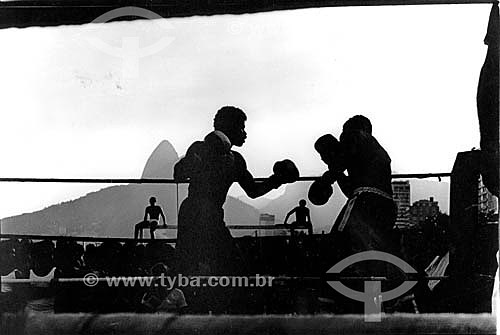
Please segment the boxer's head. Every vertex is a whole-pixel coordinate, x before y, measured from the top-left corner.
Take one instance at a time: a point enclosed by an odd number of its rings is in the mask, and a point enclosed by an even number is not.
[[[149,200],[150,204],[153,205],[156,203],[156,198],[155,197],[151,197]]]
[[[322,161],[328,165],[333,163],[335,159],[340,153],[340,145],[338,141],[332,134],[327,134],[322,136],[315,142],[314,147],[316,151],[320,154]]]
[[[299,206],[304,207],[306,206],[306,200],[305,199],[301,199],[299,202]]]
[[[247,118],[245,114],[241,109],[231,106],[223,106],[216,114],[214,120],[214,129],[221,131],[228,137],[232,145],[239,146],[243,145],[247,136],[245,130],[245,122]]]
[[[370,120],[366,117],[362,115],[357,115],[352,117],[345,122],[343,126],[343,132],[356,131],[363,131],[369,134],[373,133],[372,132],[372,126]]]

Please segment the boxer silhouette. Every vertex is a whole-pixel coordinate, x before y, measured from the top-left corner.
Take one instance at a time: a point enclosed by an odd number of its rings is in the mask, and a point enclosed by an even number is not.
[[[178,261],[178,271],[183,274],[192,275],[229,275],[237,273],[245,266],[229,231],[225,226],[223,206],[230,186],[237,181],[249,198],[256,198],[263,195],[285,183],[292,183],[298,179],[299,172],[294,163],[288,159],[274,164],[273,175],[261,182],[256,182],[247,168],[246,162],[242,155],[231,148],[242,146],[246,141],[245,122],[247,117],[241,109],[230,106],[224,106],[216,114],[214,120],[214,131],[208,134],[203,141],[196,141],[188,149],[185,156],[178,161],[174,168],[174,179],[189,181],[188,196],[182,203],[179,212],[176,250]],[[223,294],[214,294],[215,298],[208,297],[203,303],[205,307],[213,312],[225,311],[224,300],[228,298]]]

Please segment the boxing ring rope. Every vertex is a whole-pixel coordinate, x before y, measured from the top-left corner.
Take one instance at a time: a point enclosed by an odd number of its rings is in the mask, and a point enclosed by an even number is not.
[[[395,280],[384,276],[344,276],[337,273],[326,273],[320,276],[293,276],[279,275],[275,276],[267,275],[251,276],[219,275],[207,276],[203,275],[195,276],[183,276],[190,280],[194,278],[198,279],[202,281],[207,281],[214,278],[227,278],[233,280],[237,280],[243,277],[250,282],[265,279],[267,283],[270,279],[274,282],[298,282],[347,281],[380,281],[385,282]],[[2,284],[25,284],[48,283],[58,284],[75,283],[86,283],[87,279],[84,277],[75,277],[71,278],[54,278],[50,279],[40,278],[31,279],[27,278],[7,279],[2,279]],[[154,280],[159,280],[167,278],[168,276],[161,277],[159,276],[136,276],[115,275],[104,277],[93,277],[92,280],[96,282],[108,282],[115,281],[126,278],[127,281],[137,281],[137,286],[144,285],[149,282],[152,286]],[[410,281],[422,281],[443,280],[450,279],[450,276],[432,276],[408,273],[405,273],[405,280]],[[493,276],[481,274],[478,277],[494,280]],[[134,285],[126,285],[114,284],[115,286],[134,287]]]
[[[165,179],[158,179],[142,178],[138,179],[128,178],[115,178],[117,179],[109,178],[37,178],[15,177],[0,177],[0,182],[23,182],[46,183],[77,183],[114,184],[118,183],[123,184],[178,184],[189,183],[189,180]],[[392,174],[392,179],[420,179],[436,177],[439,178],[446,177],[450,177],[452,173],[422,173],[420,174]],[[307,176],[303,177],[299,177],[298,181],[313,181],[318,180],[321,176]],[[260,177],[258,178],[254,178],[255,181],[262,182],[268,178]]]
[[[179,204],[179,184],[185,184],[190,182],[188,180],[162,179],[158,179],[142,178],[138,179],[130,178],[43,178],[21,177],[1,177],[0,182],[51,183],[81,183],[116,184],[176,184],[176,207],[178,216]],[[140,243],[160,242],[167,243],[176,243],[176,238],[150,240],[148,239],[118,238],[110,237],[61,236],[53,235],[15,234],[2,234],[1,229],[1,219],[0,221],[0,239],[21,239],[44,240],[60,240],[86,242],[94,242],[101,243],[105,241],[125,242],[134,241]],[[442,178],[451,177],[451,173],[421,173],[419,174],[393,174],[391,179],[413,179],[438,178],[440,182]],[[274,225],[227,225],[227,229],[240,230],[262,230],[287,229],[283,224],[276,224]],[[320,178],[319,176],[304,176],[297,180],[303,182],[314,181]],[[253,179],[258,182],[262,182],[268,178],[259,177]],[[168,225],[165,229],[177,229],[177,225]],[[290,236],[279,236],[282,238],[290,238]],[[272,236],[265,238],[274,238]]]
[[[176,214],[178,217],[179,207],[179,184],[188,184],[190,180],[182,180],[162,178],[157,179],[147,178],[66,178],[44,178],[22,177],[1,177],[0,182],[37,183],[82,183],[87,184],[91,183],[96,184],[176,184]],[[439,182],[444,177],[451,177],[451,173],[431,173],[409,174],[392,174],[391,179],[415,179],[438,178]],[[237,225],[229,225],[228,229],[283,229],[283,227],[278,227],[272,226],[268,227],[264,227],[260,225],[248,226],[250,228],[243,228]],[[318,180],[321,176],[307,176],[303,177],[299,177],[297,181],[305,182]],[[268,179],[263,177],[253,178],[257,182],[262,182]],[[29,238],[36,239],[29,234],[19,238]],[[8,236],[1,235],[1,219],[0,222],[0,239]],[[9,234],[8,237],[16,238],[20,235]],[[55,236],[46,236],[46,238],[54,239]],[[120,241],[129,239],[120,239],[112,238],[115,240]],[[166,229],[174,229],[170,224]],[[88,242],[95,241],[93,238],[89,238]]]

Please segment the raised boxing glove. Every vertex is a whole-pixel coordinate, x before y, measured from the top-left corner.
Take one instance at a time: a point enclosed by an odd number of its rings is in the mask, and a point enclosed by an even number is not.
[[[295,164],[289,159],[286,159],[281,161],[276,162],[273,167],[273,174],[272,178],[281,184],[289,183],[293,183],[299,179],[300,175],[299,171]]]
[[[325,179],[321,178],[313,182],[310,187],[308,193],[308,197],[311,202],[312,203],[317,206],[321,206],[327,203],[333,193],[333,189],[331,184]]]

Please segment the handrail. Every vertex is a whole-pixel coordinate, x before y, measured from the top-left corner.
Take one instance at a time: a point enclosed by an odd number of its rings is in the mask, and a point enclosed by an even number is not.
[[[292,226],[288,225],[282,224],[277,224],[271,225],[267,224],[265,225],[227,225],[225,226],[229,229],[240,230],[263,230],[284,229],[288,229]],[[162,226],[158,226],[155,230],[162,229],[166,229],[170,230],[173,229],[177,229],[178,225],[168,225],[164,227]],[[294,227],[294,229],[306,229],[308,228]]]
[[[46,235],[24,234],[4,234],[0,233],[0,239],[18,239],[41,240],[50,240],[57,241],[61,240],[68,241],[93,242],[101,243],[107,241],[112,241],[124,243],[126,242],[147,243],[153,242],[172,243],[176,243],[177,239],[175,238],[160,238],[150,239],[148,238],[136,239],[132,237],[128,238],[108,237],[71,236],[57,235]],[[239,225],[241,226],[231,225],[225,226],[229,229],[242,230],[253,230],[286,229],[281,223],[276,225]],[[293,237],[287,235],[281,235],[277,236],[258,236],[261,238],[267,238],[271,239],[276,238],[282,238],[289,239]],[[313,237],[322,236],[328,236],[328,234],[314,234]],[[178,226],[173,226],[167,229],[176,229]],[[299,227],[300,228],[293,228],[297,230],[304,229]]]
[[[172,238],[164,239],[141,239],[127,238],[105,237],[74,236],[49,235],[19,234],[0,234],[0,239],[18,239],[41,240],[50,240],[57,241],[61,240],[68,241],[93,242],[97,242],[101,243],[106,241],[123,242],[129,242],[146,243],[153,242],[172,243],[176,243],[176,239]]]

